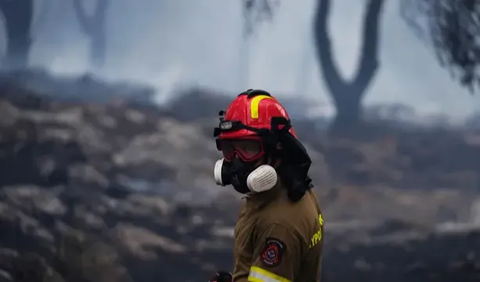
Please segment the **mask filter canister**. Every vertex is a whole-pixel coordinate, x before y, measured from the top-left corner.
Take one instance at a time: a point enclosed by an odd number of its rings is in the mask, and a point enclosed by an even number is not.
[[[221,159],[216,161],[214,168],[214,179],[217,185],[224,186],[231,184],[231,180],[229,176],[230,176],[225,166],[224,165],[224,159]]]
[[[247,175],[245,183],[246,187],[249,191],[260,193],[272,189],[276,184],[278,180],[278,176],[276,170],[272,166],[268,165],[261,165]],[[232,174],[230,170],[232,168],[226,164],[224,159],[220,159],[215,163],[214,170],[214,179],[217,185],[224,186],[232,184]]]
[[[267,191],[271,189],[276,185],[278,178],[276,170],[272,166],[268,165],[261,165],[249,174],[247,178],[247,185],[250,190],[254,192],[262,192]]]

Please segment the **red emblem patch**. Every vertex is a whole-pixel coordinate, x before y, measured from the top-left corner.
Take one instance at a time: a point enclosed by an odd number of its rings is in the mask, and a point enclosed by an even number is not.
[[[265,245],[261,253],[261,260],[263,264],[267,266],[272,267],[279,265],[281,263],[283,255],[284,254],[286,249],[286,245],[281,241],[277,239],[273,238],[267,238],[265,244]]]

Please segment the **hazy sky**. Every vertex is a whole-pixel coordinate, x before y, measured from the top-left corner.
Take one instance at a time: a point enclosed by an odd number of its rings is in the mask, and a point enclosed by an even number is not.
[[[266,89],[273,93],[294,93],[329,104],[321,76],[318,71],[311,39],[312,17],[317,0],[281,0],[281,6],[273,24],[264,26],[255,39],[250,42],[249,72],[245,72],[245,45],[241,38],[243,24],[239,0],[115,0],[109,12],[109,54],[107,67],[103,70],[93,70],[109,78],[142,80],[150,82],[166,92],[174,85],[182,83],[193,83],[238,93],[246,87]],[[467,91],[458,87],[445,70],[439,68],[434,56],[422,42],[415,38],[399,17],[397,0],[388,0],[382,17],[381,48],[381,67],[366,98],[366,103],[398,101],[416,105],[417,110],[426,112],[439,111],[455,116],[462,116],[480,107],[480,97],[472,98]],[[45,0],[55,4],[50,20],[38,28],[36,41],[32,55],[32,64],[47,66],[50,70],[60,73],[80,73],[88,70],[88,42],[80,30],[67,0]],[[346,77],[352,75],[358,60],[361,24],[365,1],[335,0],[330,20],[330,27],[337,63]],[[242,79],[242,73],[249,73],[248,86]],[[90,4],[94,0],[84,0]]]

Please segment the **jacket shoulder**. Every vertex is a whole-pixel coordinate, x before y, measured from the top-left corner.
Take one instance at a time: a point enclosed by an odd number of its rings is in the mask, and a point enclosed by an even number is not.
[[[282,201],[269,206],[263,211],[260,217],[261,221],[260,224],[267,224],[274,223],[278,225],[290,228],[294,228],[297,226],[306,226],[315,224],[321,211],[317,200],[313,192],[308,192],[299,202]]]
[[[307,246],[311,236],[317,232],[319,227],[319,217],[321,214],[320,208],[315,196],[308,193],[298,202],[293,203],[291,202],[284,202],[273,205],[264,210],[260,216],[257,225],[262,229],[268,228],[274,225],[287,229],[294,235],[300,238]]]

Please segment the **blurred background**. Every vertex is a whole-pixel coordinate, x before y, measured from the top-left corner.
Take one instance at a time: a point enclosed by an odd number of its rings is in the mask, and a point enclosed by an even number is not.
[[[212,167],[221,154],[216,150],[212,133],[218,122],[217,115],[237,94],[249,88],[265,89],[281,100],[291,115],[295,128],[314,161],[310,172],[325,217],[324,282],[369,281],[480,281],[480,98],[475,93],[479,85],[480,39],[480,2],[469,0],[277,0],[0,0],[1,16],[0,113],[0,281],[116,282],[205,281],[217,270],[232,270],[232,232],[241,200],[232,188],[215,186]]]

